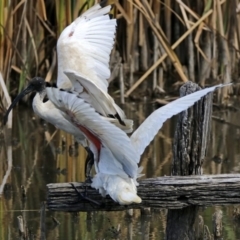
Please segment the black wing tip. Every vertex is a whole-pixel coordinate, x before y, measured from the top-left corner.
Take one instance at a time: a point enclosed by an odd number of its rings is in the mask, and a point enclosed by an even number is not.
[[[47,88],[48,87],[58,88],[56,83],[45,82]]]
[[[116,113],[115,116],[118,120],[121,125],[126,126],[125,122],[122,120],[118,113]]]
[[[115,4],[108,4],[108,1],[106,0],[102,0],[99,4],[101,7],[102,8],[109,6],[111,6],[110,11],[113,9],[114,5]],[[111,15],[113,14],[109,14],[109,16]],[[110,16],[110,18],[111,18],[111,17]]]
[[[47,82],[45,82],[46,87],[51,87],[52,86],[51,83]]]
[[[57,88],[58,88],[56,83],[54,83],[53,82],[52,87]]]
[[[74,94],[74,92],[70,90],[60,88],[59,90],[62,92],[65,92],[70,94]]]
[[[111,118],[118,119],[119,123],[124,126],[126,126],[125,122],[122,120],[118,113],[114,114],[116,115],[110,114],[107,115]]]

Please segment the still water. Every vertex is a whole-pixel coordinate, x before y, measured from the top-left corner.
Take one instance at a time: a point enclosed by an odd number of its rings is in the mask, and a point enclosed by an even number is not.
[[[0,176],[2,182],[7,171],[8,165],[12,160],[12,168],[6,182],[0,201],[0,239],[20,239],[18,227],[18,216],[22,216],[29,233],[29,239],[47,239],[51,240],[58,239],[68,240],[95,239],[164,239],[165,235],[167,209],[153,210],[151,216],[142,216],[139,210],[134,210],[132,218],[128,212],[98,212],[73,214],[69,213],[46,211],[45,228],[40,223],[40,210],[42,202],[46,200],[46,184],[53,183],[80,181],[84,181],[84,162],[86,155],[85,150],[80,147],[75,148],[72,137],[60,131],[56,132],[53,127],[37,119],[30,107],[19,107],[14,110],[13,130],[10,144],[6,144],[6,139],[0,139]],[[224,119],[229,123],[222,123],[213,119],[212,128],[207,157],[204,163],[204,174],[240,173],[240,111],[225,111],[214,111],[213,115]],[[171,161],[172,157],[171,149],[176,117],[165,123],[161,130],[146,150],[142,157],[141,164],[144,168],[145,177],[156,177],[170,174]],[[212,215],[217,208],[223,210],[223,238],[231,240],[240,239],[240,222],[234,220],[233,213],[236,206],[225,207],[217,206],[215,207],[201,208],[199,214],[203,217],[205,224],[212,234]],[[127,117],[134,119],[136,128],[154,109],[154,105],[150,104],[134,103],[127,103],[124,107]],[[26,198],[22,197],[21,185],[25,188]],[[60,222],[59,226],[54,222],[53,218]]]

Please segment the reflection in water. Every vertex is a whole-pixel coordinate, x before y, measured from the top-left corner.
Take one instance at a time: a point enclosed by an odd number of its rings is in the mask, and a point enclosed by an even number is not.
[[[46,183],[84,181],[84,162],[87,154],[82,147],[76,147],[71,136],[59,131],[52,137],[55,132],[54,127],[42,123],[39,119],[35,120],[32,110],[18,107],[14,113],[13,132],[10,145],[1,140],[0,145],[1,166],[0,175],[2,180],[12,162],[12,169],[4,187],[0,205],[0,218],[1,223],[0,232],[0,239],[19,239],[17,216],[22,216],[24,225],[28,230],[28,235],[40,239],[63,239],[164,239],[167,211],[163,209],[152,209],[151,216],[141,215],[140,210],[133,210],[132,218],[128,212],[104,212],[78,213],[46,212],[44,224],[40,220],[42,202],[46,199]],[[240,128],[236,128],[240,113],[226,111],[213,113],[233,124],[226,124],[213,120],[212,125],[212,134],[209,143],[208,156],[204,164],[204,173],[214,174],[221,173],[239,173],[240,169]],[[145,177],[156,177],[170,174],[172,138],[174,131],[174,119],[167,122],[147,149],[141,159],[141,164],[144,168]],[[235,239],[240,238],[238,223],[233,221],[234,205],[229,207],[219,207],[223,212],[224,239]],[[136,127],[154,110],[154,106],[150,104],[127,103],[124,110],[129,118],[133,118]],[[200,213],[212,233],[212,215],[217,207],[202,208]],[[24,197],[23,188],[25,191],[26,197]]]

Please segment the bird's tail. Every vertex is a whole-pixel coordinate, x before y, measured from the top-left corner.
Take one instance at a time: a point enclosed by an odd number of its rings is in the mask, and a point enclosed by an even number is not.
[[[124,178],[119,176],[107,174],[99,173],[94,176],[93,181],[91,186],[96,189],[105,197],[106,194],[109,194],[112,199],[122,205],[128,205],[134,203],[141,203],[141,198],[137,195],[137,191],[135,183],[133,179],[129,178]]]

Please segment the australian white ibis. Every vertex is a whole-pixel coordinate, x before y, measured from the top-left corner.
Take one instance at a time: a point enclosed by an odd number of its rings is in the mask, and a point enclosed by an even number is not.
[[[95,168],[97,173],[92,180],[92,187],[96,188],[104,196],[108,194],[116,201],[122,204],[140,203],[141,199],[137,194],[137,179],[141,174],[141,169],[138,165],[140,160],[140,156],[162,126],[166,120],[186,109],[191,106],[202,97],[218,88],[226,86],[227,85],[219,85],[201,90],[178,99],[154,111],[129,138],[125,132],[110,122],[108,117],[102,116],[79,94],[61,89],[56,86],[46,83],[43,78],[35,77],[30,81],[29,86],[22,94],[26,94],[31,91],[37,91],[40,98],[43,91],[46,93],[51,102],[59,111],[62,118],[76,127],[90,143],[90,148],[94,155]],[[21,96],[18,96],[13,102],[15,104]],[[74,76],[74,72],[68,72]]]
[[[110,121],[118,126],[126,132],[131,132],[133,123],[132,120],[128,120],[123,112],[115,103],[111,96],[107,93],[108,87],[108,83],[107,79],[110,77],[109,62],[110,54],[114,42],[116,27],[116,19],[110,19],[108,14],[112,6],[101,7],[101,4],[96,4],[84,13],[68,26],[64,29],[59,38],[57,44],[58,70],[57,83],[58,87],[76,92],[77,94],[81,94],[81,98],[90,103],[96,110]],[[88,143],[81,131],[63,117],[60,111],[53,105],[51,101],[43,101],[46,95],[45,86],[40,78],[36,78],[32,81],[30,81],[28,86],[23,92],[18,95],[9,108],[5,116],[6,122],[8,114],[20,98],[32,91],[38,91],[33,101],[33,108],[35,113],[43,119],[52,124],[57,128],[61,129],[75,136],[76,140],[85,147],[88,152]],[[72,72],[67,72],[69,68]]]
[[[141,199],[137,194],[137,178],[141,175],[141,170],[138,166],[142,153],[152,140],[162,126],[165,121],[175,115],[185,110],[191,106],[202,97],[218,88],[223,87],[227,85],[219,85],[203,89],[178,99],[154,111],[129,138],[126,133],[119,128],[109,122],[106,117],[101,116],[91,105],[78,95],[73,92],[62,90],[48,84],[46,88],[47,95],[54,105],[61,110],[63,117],[74,124],[78,128],[82,131],[91,144],[90,147],[94,154],[95,166],[97,174],[93,177],[92,187],[96,188],[104,196],[108,194],[116,201],[122,204],[140,203]]]

